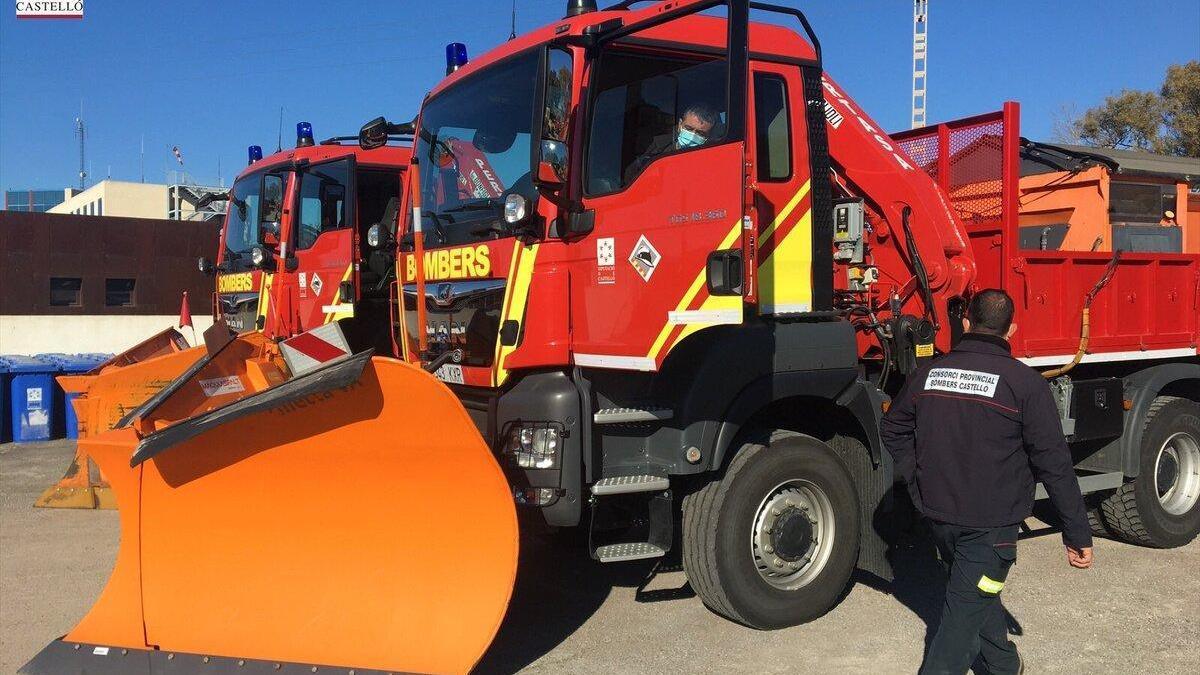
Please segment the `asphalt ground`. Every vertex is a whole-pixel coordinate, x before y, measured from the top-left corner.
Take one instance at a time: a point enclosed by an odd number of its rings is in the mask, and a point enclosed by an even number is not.
[[[841,603],[827,615],[809,624],[775,632],[757,632],[722,619],[692,597],[682,572],[661,573],[639,592],[651,564],[598,565],[574,542],[530,537],[522,542],[521,570],[507,619],[478,669],[482,673],[695,673],[914,673],[942,605],[941,577],[929,547],[915,543],[896,554],[897,582],[890,586],[860,575]],[[1018,560],[1004,593],[1012,630],[1030,673],[1178,673],[1200,671],[1200,542],[1176,550],[1154,550],[1103,539],[1096,541],[1096,566],[1087,572],[1068,568],[1058,534],[1032,519],[1033,532],[1021,540]],[[115,556],[119,533],[116,512],[32,509],[32,501],[64,470],[74,449],[70,442],[0,446],[0,673],[12,673],[42,647],[71,628],[101,591]]]

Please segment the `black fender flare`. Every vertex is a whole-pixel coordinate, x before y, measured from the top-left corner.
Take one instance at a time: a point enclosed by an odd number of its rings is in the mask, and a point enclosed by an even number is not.
[[[1140,450],[1144,428],[1144,421],[1151,405],[1163,388],[1175,382],[1186,380],[1200,380],[1200,364],[1192,363],[1169,363],[1150,367],[1124,377],[1125,392],[1132,402],[1123,433],[1115,442],[1119,443],[1122,461],[1122,471],[1126,477],[1133,478],[1140,474]]]
[[[801,396],[826,399],[849,412],[864,431],[873,466],[879,466],[882,460],[882,443],[879,433],[879,424],[882,414],[882,404],[888,397],[872,384],[858,377],[857,369],[831,369],[775,373],[758,378],[742,389],[731,403],[714,436],[709,454],[712,459],[711,468],[718,469],[724,465],[728,451],[747,421],[758,412],[779,400]]]

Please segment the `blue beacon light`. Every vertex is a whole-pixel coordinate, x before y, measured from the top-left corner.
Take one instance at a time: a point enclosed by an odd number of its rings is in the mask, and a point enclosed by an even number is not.
[[[296,126],[297,140],[296,147],[308,147],[314,145],[314,138],[311,124],[307,122],[299,122]]]
[[[248,146],[248,166],[262,159],[263,155],[261,146],[255,145]]]
[[[468,58],[466,45],[462,43],[454,42],[446,45],[446,74],[449,75],[468,63]]]

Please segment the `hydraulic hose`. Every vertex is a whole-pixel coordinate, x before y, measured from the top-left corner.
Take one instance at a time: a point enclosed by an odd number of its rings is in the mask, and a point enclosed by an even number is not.
[[[902,228],[904,232],[906,241],[906,247],[914,269],[914,273],[920,286],[925,304],[925,318],[930,320],[936,332],[940,328],[934,303],[933,296],[926,269],[920,256],[909,222],[912,210],[907,204],[902,211]]]
[[[1096,296],[1111,280],[1114,275],[1123,251],[1117,249],[1107,266],[1104,273],[1091,290],[1086,294],[1082,311],[1080,343],[1074,356],[1070,362],[1058,368],[1043,372],[1043,377],[1050,379],[1067,373],[1080,363],[1087,351],[1090,334],[1090,307]]]

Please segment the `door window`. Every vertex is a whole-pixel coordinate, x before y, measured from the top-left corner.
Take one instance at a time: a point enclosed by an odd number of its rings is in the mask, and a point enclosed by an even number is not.
[[[588,195],[605,194],[623,189],[658,157],[703,147],[721,140],[725,133],[725,84],[727,67],[724,60],[702,61],[611,51],[601,55],[594,87],[596,92],[592,107],[587,153],[586,186]]]
[[[321,233],[351,226],[348,215],[346,197],[349,178],[349,162],[344,160],[314,166],[301,175],[297,246],[300,250],[311,248]]]
[[[787,181],[791,176],[791,149],[787,92],[785,81],[777,75],[757,74],[754,77],[756,134],[756,158],[758,165],[758,179],[764,181]]]

